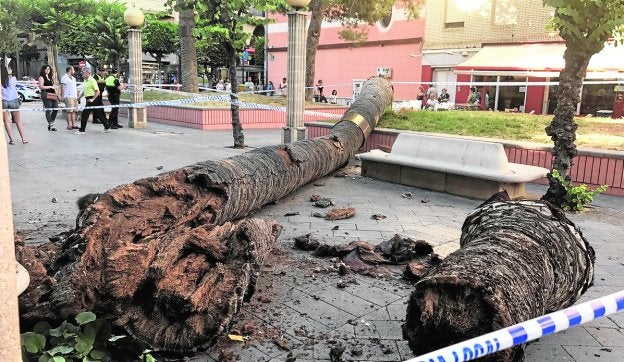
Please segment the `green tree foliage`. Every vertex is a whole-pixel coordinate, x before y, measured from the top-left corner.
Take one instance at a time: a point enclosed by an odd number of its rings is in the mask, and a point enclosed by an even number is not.
[[[142,33],[143,51],[148,53],[157,60],[158,69],[160,69],[163,57],[178,48],[179,38],[178,24],[168,21],[160,20],[158,15],[147,14],[145,18],[145,25]]]
[[[59,75],[65,73],[59,71],[57,62],[58,52],[58,45],[62,35],[75,28],[79,25],[76,14],[80,14],[85,9],[83,0],[33,0],[29,17],[32,23],[31,30],[34,35],[47,46],[48,63],[54,71],[55,77],[55,82],[59,81]]]
[[[0,54],[6,55],[13,54],[21,49],[21,43],[17,42],[17,38],[24,30],[28,22],[25,19],[29,16],[30,10],[30,3],[23,0],[2,0],[0,3]]]
[[[570,182],[569,170],[577,153],[575,142],[577,125],[574,120],[574,113],[580,100],[580,93],[582,82],[585,76],[590,59],[596,53],[602,50],[606,42],[610,39],[615,39],[615,43],[621,43],[622,36],[624,31],[624,0],[544,0],[544,4],[554,8],[553,26],[565,41],[566,47],[564,54],[565,66],[560,74],[557,92],[557,105],[552,123],[546,128],[546,132],[554,142],[553,152],[553,169],[562,177],[554,177],[552,172],[548,175],[550,187],[542,198],[560,206],[564,205],[567,193],[566,189],[560,180]]]
[[[237,62],[251,34],[243,30],[243,25],[261,25],[267,22],[265,18],[257,16],[257,12],[273,11],[285,5],[283,0],[234,0],[230,1],[208,0],[199,0],[195,5],[198,15],[195,32],[198,37],[198,43],[200,47],[212,44],[220,44],[224,47],[225,55],[228,60],[229,76],[232,85],[231,104],[234,145],[235,149],[245,147],[243,133],[239,115],[237,90],[238,86],[236,71]]]
[[[59,50],[65,53],[81,55],[85,59],[97,67],[106,64],[119,68],[120,59],[127,55],[127,26],[122,18],[126,8],[123,4],[101,0],[96,1],[84,0],[86,6],[91,10],[87,13],[76,14],[76,26],[63,35],[59,43]]]

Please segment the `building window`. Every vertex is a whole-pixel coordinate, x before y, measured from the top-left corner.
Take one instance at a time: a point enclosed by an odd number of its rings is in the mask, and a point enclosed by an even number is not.
[[[493,21],[494,25],[513,25],[517,24],[517,9],[515,5],[515,0],[493,0]]]
[[[457,5],[457,0],[446,0],[445,13],[445,28],[455,28],[464,27],[465,16],[465,12],[460,9]]]

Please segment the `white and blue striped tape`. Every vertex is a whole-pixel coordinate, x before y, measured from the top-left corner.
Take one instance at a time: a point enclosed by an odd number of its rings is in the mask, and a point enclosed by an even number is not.
[[[565,330],[608,315],[624,310],[624,290],[615,293],[533,319],[462,342],[441,349],[406,361],[407,362],[459,362],[468,361],[537,339],[541,337]]]
[[[188,104],[209,101],[217,102],[232,103],[230,95],[209,96],[174,100],[160,101],[153,101],[137,103],[131,103],[115,105],[109,105],[82,107],[73,108],[67,107],[45,108],[22,108],[14,110],[8,109],[3,111],[37,112],[54,110],[61,111],[66,110],[82,111],[86,109],[98,109],[121,108],[142,108],[152,106],[166,106]],[[270,110],[282,112],[287,112],[286,107],[280,106],[273,106],[247,102],[234,101],[234,104],[242,108]],[[343,115],[306,110],[303,114],[325,117],[329,119],[339,119]]]

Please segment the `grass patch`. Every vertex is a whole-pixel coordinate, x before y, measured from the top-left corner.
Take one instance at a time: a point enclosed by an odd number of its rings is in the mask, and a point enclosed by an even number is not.
[[[518,113],[471,111],[432,112],[427,111],[409,111],[405,112],[385,112],[377,126],[379,127],[403,130],[459,135],[541,143],[551,145],[552,141],[546,134],[545,129],[553,119],[553,115],[533,115]],[[608,118],[592,117],[575,117],[578,126],[576,146],[615,150],[624,150],[624,122]]]

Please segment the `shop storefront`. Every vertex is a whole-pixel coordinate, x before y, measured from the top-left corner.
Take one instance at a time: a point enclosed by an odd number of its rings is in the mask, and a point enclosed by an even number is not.
[[[559,73],[564,67],[563,54],[565,50],[565,43],[540,43],[528,44],[485,45],[473,57],[453,67],[458,76],[457,80],[473,83],[481,93],[482,109],[489,109],[501,111],[544,114],[553,112],[557,104],[556,92]],[[596,115],[599,111],[611,109],[615,95],[614,86],[619,82],[624,82],[624,63],[617,62],[624,57],[624,49],[607,45],[604,50],[592,57],[581,93],[581,101],[577,109],[577,114],[591,114]],[[458,100],[468,95],[468,87],[464,86],[456,90]],[[484,102],[489,98],[489,103]]]

